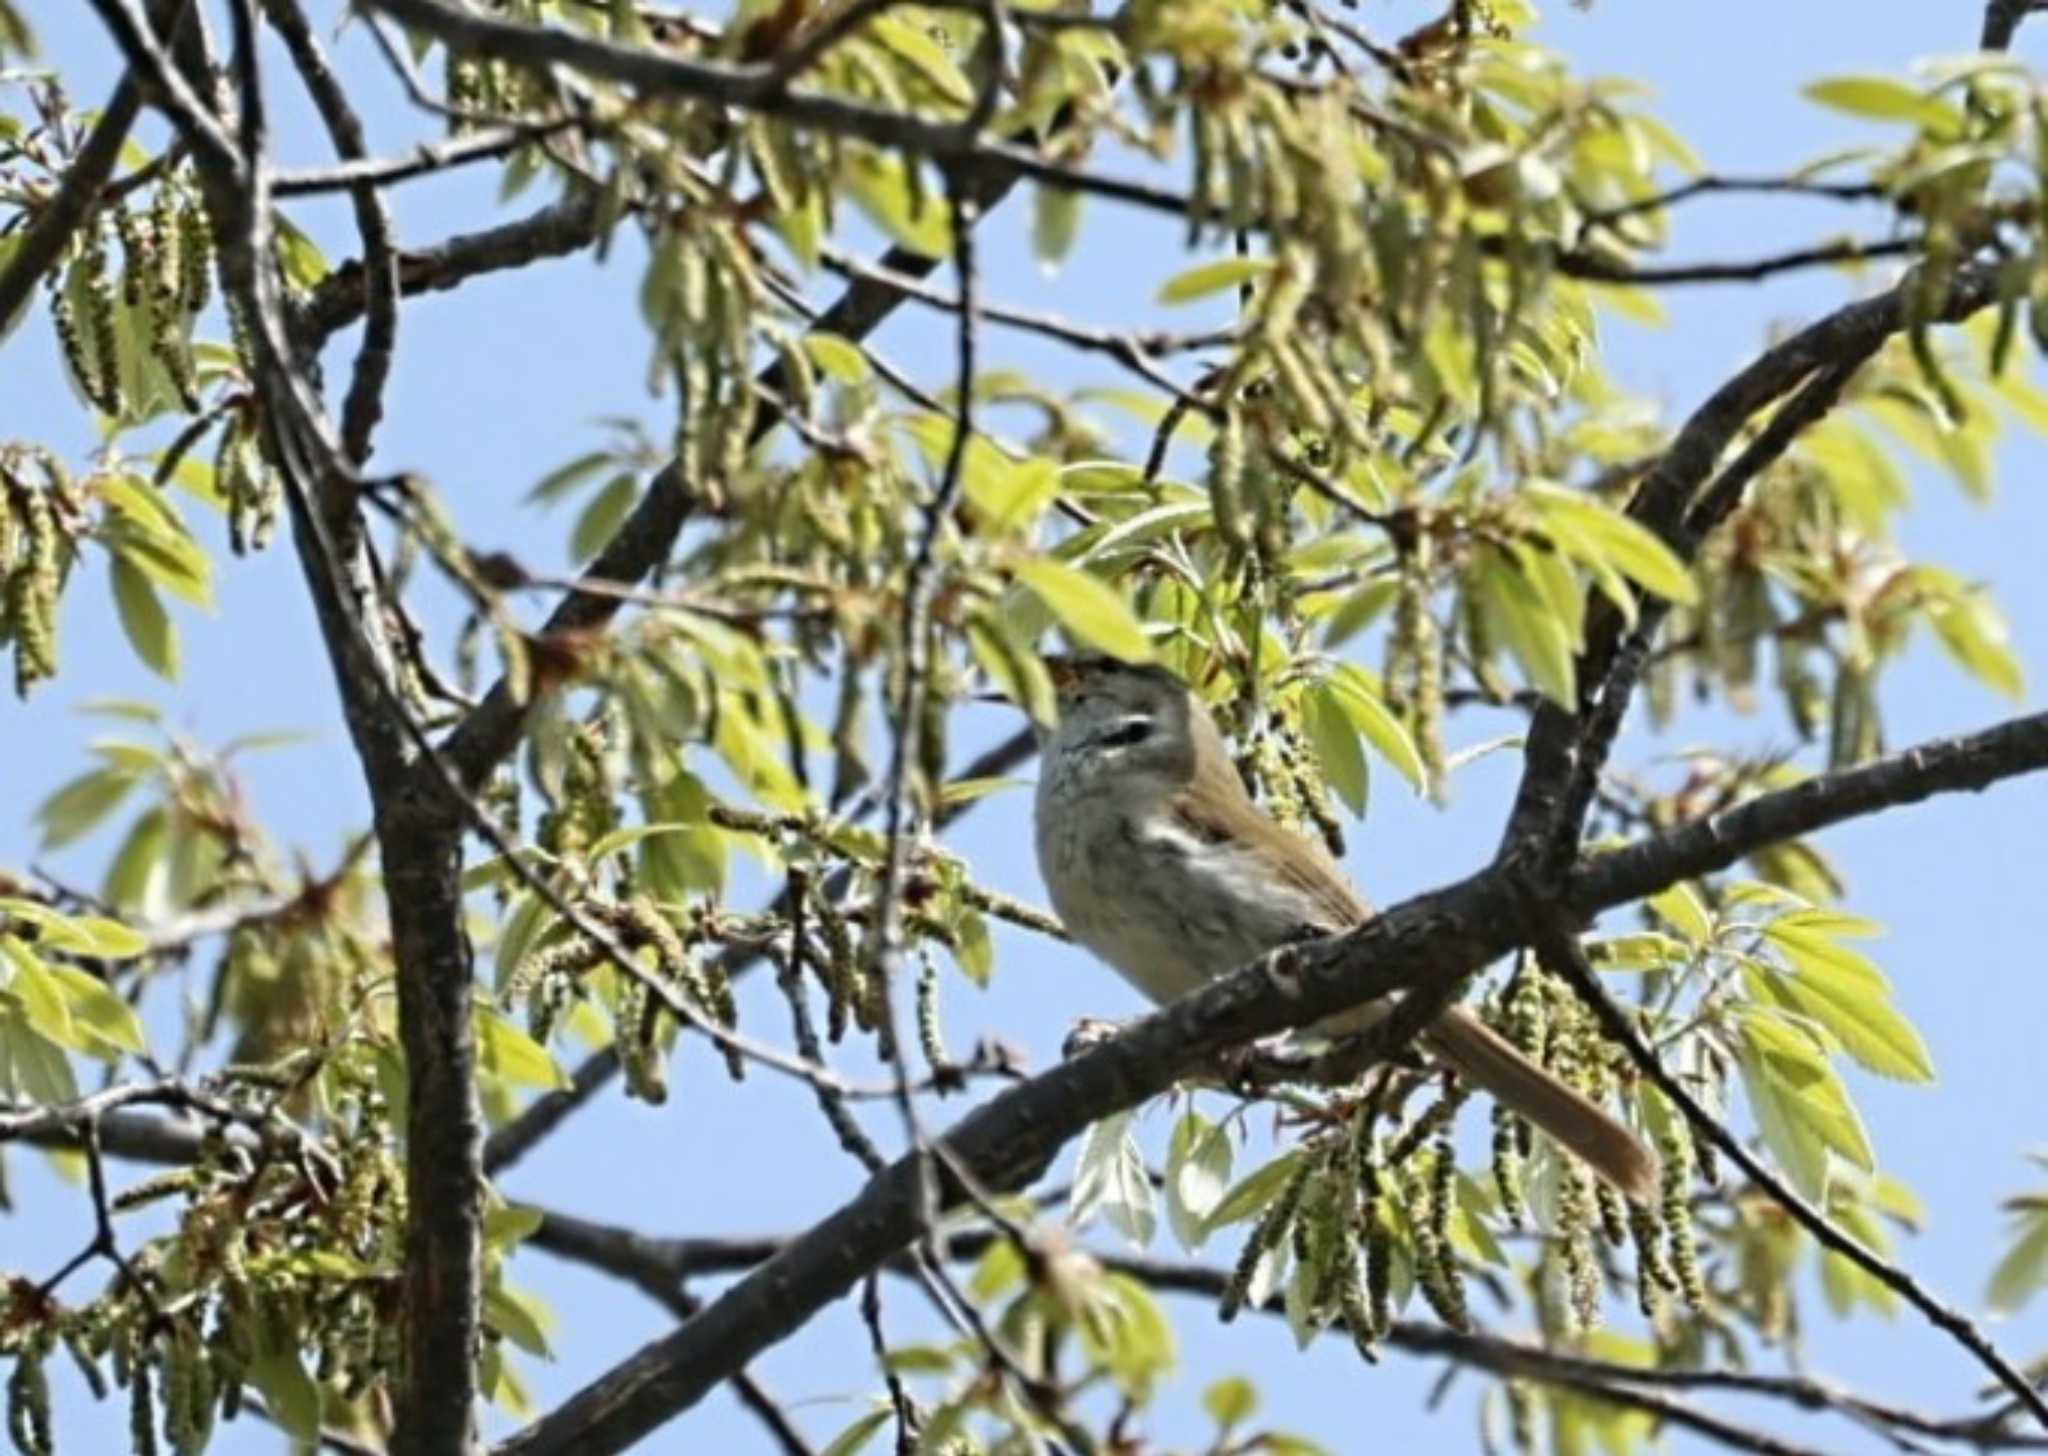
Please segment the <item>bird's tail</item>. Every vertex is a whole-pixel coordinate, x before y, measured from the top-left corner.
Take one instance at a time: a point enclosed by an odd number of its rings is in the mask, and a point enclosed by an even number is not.
[[[1656,1156],[1628,1129],[1602,1107],[1540,1067],[1465,1008],[1453,1006],[1423,1034],[1428,1045],[1476,1085],[1539,1128],[1633,1201],[1652,1202],[1658,1194],[1660,1170]]]

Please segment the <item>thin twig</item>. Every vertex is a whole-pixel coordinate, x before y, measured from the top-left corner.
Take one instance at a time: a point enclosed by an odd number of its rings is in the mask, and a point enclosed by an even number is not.
[[[1826,1214],[1775,1175],[1665,1067],[1656,1052],[1644,1039],[1630,1016],[1608,995],[1574,934],[1561,924],[1553,923],[1535,947],[1546,966],[1562,974],[1600,1023],[1604,1034],[1622,1047],[1638,1069],[1690,1123],[1817,1241],[1899,1295],[1968,1351],[2048,1430],[2048,1401],[1966,1316],[1935,1296],[1905,1270],[1883,1258],[1833,1223]]]

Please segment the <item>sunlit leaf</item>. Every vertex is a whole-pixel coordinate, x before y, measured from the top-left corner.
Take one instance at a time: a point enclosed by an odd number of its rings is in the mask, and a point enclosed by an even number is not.
[[[1014,575],[1033,592],[1063,627],[1082,643],[1125,661],[1150,661],[1154,656],[1152,646],[1136,616],[1118,593],[1101,580],[1085,572],[1047,558],[1036,558],[1017,564]]]
[[[1078,1160],[1070,1203],[1070,1219],[1080,1225],[1098,1210],[1119,1233],[1140,1248],[1148,1246],[1156,1233],[1157,1217],[1154,1196],[1134,1134],[1135,1112],[1125,1111],[1098,1122],[1090,1131]]]
[[[1253,281],[1271,272],[1274,265],[1270,259],[1249,257],[1229,257],[1201,264],[1186,270],[1168,280],[1159,290],[1157,301],[1163,304],[1174,304],[1192,301]]]
[[[179,675],[180,655],[178,634],[149,577],[118,554],[110,562],[110,582],[121,626],[130,644],[146,666],[165,679],[175,681]]]

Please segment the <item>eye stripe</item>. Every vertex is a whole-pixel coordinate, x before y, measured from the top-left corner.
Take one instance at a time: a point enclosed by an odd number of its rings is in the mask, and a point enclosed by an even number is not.
[[[1155,726],[1152,720],[1144,718],[1134,718],[1105,729],[1094,741],[1098,747],[1118,748],[1133,746],[1144,741],[1152,735]]]

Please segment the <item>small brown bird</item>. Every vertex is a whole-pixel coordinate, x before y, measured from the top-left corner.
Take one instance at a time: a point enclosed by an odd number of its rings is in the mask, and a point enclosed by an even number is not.
[[[1282,828],[1250,799],[1212,717],[1186,685],[1163,668],[1083,656],[1047,658],[1059,700],[1060,722],[1045,737],[1035,808],[1035,847],[1051,901],[1072,935],[1155,1002],[1165,1003],[1292,940],[1347,930],[1370,918],[1372,909],[1321,845]],[[1655,1156],[1615,1116],[1532,1061],[1463,1007],[1450,1007],[1425,1031],[1424,1044],[1464,1076],[1540,1129],[1633,1200],[1655,1198],[1660,1170]],[[1323,1033],[1355,1032],[1386,1012],[1384,1002],[1314,1028]]]

